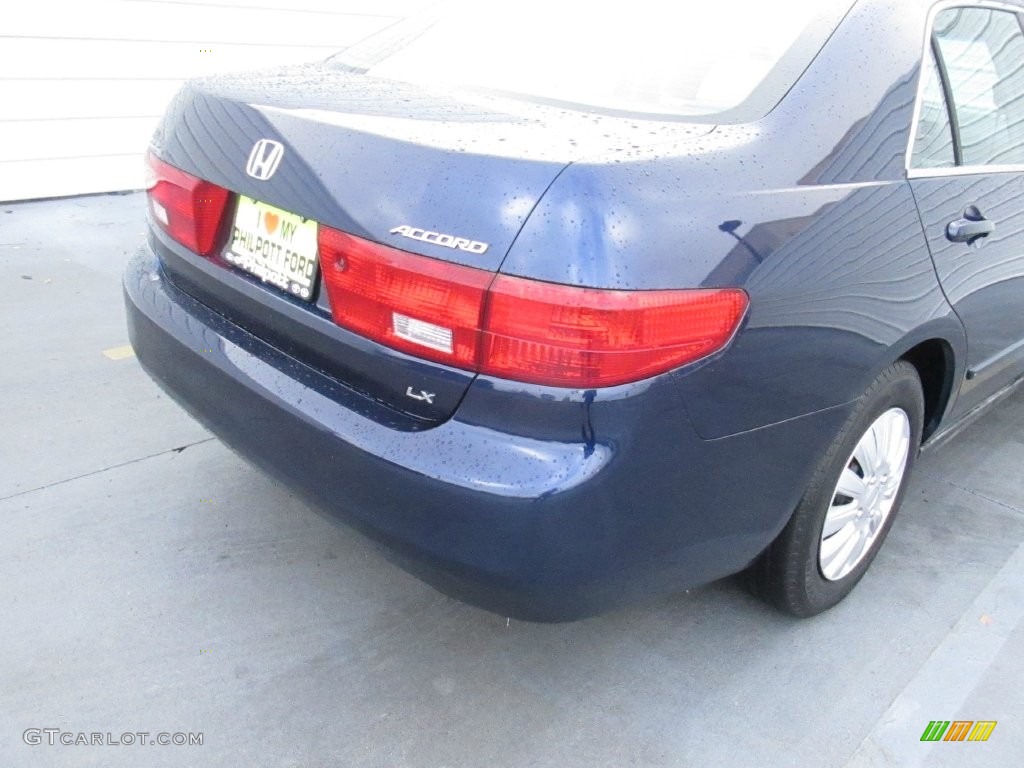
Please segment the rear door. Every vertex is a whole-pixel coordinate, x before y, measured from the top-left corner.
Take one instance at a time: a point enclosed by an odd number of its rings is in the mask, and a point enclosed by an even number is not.
[[[946,9],[936,14],[925,60],[920,110],[909,175],[942,287],[966,328],[968,339],[967,377],[957,404],[958,414],[970,409],[1024,373],[1024,24],[1022,14],[1005,5],[998,7],[965,6]]]

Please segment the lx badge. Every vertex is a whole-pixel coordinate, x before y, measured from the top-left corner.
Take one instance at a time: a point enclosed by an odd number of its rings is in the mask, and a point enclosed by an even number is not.
[[[418,394],[414,393],[411,386],[407,388],[406,395],[413,399],[425,402],[429,404],[433,404],[436,393],[430,393],[421,390]]]

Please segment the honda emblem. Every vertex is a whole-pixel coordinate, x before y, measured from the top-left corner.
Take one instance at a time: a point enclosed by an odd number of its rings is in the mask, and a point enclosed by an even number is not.
[[[284,149],[283,145],[279,142],[267,139],[261,139],[255,143],[249,156],[246,168],[247,174],[256,179],[264,181],[270,179],[277,169],[283,155]]]

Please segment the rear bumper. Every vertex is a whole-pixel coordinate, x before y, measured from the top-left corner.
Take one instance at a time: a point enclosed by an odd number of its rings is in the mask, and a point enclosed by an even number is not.
[[[721,440],[703,441],[691,428],[669,375],[644,384],[607,391],[573,393],[478,379],[453,418],[431,429],[409,430],[397,414],[277,351],[175,288],[165,279],[153,254],[145,248],[129,263],[123,282],[130,337],[142,366],[174,399],[232,448],[333,516],[384,542],[401,565],[446,593],[501,614],[531,620],[567,620],[594,614],[623,602],[698,585],[742,569],[775,537],[794,507],[818,457],[848,413],[845,406]]]

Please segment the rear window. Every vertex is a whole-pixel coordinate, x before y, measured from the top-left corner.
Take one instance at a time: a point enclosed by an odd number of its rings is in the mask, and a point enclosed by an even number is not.
[[[756,118],[772,109],[805,69],[852,4],[850,0],[788,0],[782,3],[751,0],[689,4],[635,0],[615,6],[570,0],[520,0],[512,3],[448,2],[441,11],[412,19],[331,59],[336,65],[382,77],[425,85],[446,85],[484,89],[550,103],[623,113],[649,113],[690,118],[713,116]]]

